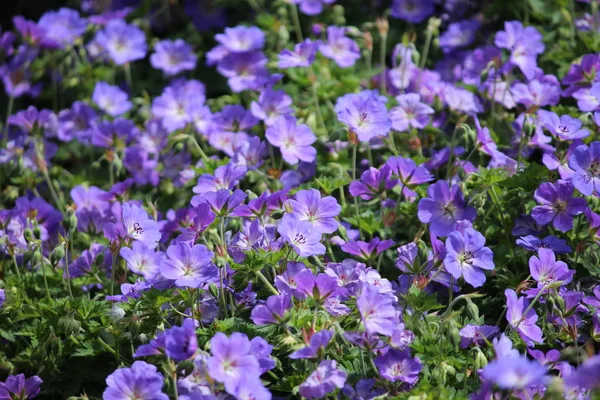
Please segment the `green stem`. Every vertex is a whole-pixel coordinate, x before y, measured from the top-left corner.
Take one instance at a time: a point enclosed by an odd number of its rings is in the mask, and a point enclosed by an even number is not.
[[[279,295],[279,293],[271,284],[261,271],[256,271],[256,275],[266,287],[269,291],[270,291],[275,295]]]
[[[121,240],[116,250],[112,255],[111,276],[110,295],[113,296],[114,294],[114,283],[116,278],[117,260],[121,249],[127,236],[124,236]]]
[[[360,235],[361,240],[364,240],[364,234],[363,234],[360,222],[360,215],[358,201],[358,197],[354,195],[354,201],[356,217],[356,220]],[[353,167],[352,174],[353,180],[356,180],[357,154],[358,144],[353,145],[353,153],[352,157],[353,161]]]
[[[386,73],[387,73],[386,68],[386,58],[387,38],[387,34],[381,35],[380,48],[380,67],[382,68],[380,80],[380,89],[382,94],[387,94]]]
[[[133,91],[133,83],[132,79],[130,63],[126,63],[124,66],[124,68],[125,76],[128,87],[132,93]]]
[[[47,299],[50,303],[52,302],[52,298],[49,291],[49,288],[47,280],[47,276],[43,260],[43,256],[41,253],[41,246],[40,244],[39,250],[42,257],[40,263],[40,268],[42,269],[44,285],[47,298]]]
[[[11,116],[14,103],[14,97],[10,95],[7,108],[7,112],[4,129],[4,143],[8,143],[8,118]]]
[[[303,41],[303,37],[300,22],[297,8],[296,4],[292,3],[290,3],[290,5],[292,16],[294,23],[296,34],[297,39],[298,43],[304,42]]]
[[[425,66],[427,60],[430,47],[433,35],[433,29],[429,29],[429,27],[428,26],[424,47],[422,52],[422,56],[419,65],[422,70]]]
[[[321,124],[322,125],[327,137],[329,137],[328,129],[325,123],[324,117],[323,117],[317,91],[317,81],[316,76],[313,69],[311,64],[309,68],[313,99],[315,106],[317,110],[317,115]]]
[[[72,290],[70,271],[69,262],[69,240],[68,233],[66,234],[65,253],[65,270],[67,278],[67,285],[70,298],[73,300],[74,298]]]

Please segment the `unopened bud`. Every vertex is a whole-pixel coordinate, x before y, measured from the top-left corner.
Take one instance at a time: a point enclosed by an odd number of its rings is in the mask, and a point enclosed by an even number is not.
[[[64,258],[65,254],[65,250],[64,245],[58,245],[52,252],[50,258],[50,260],[53,266],[57,266],[61,259]]]
[[[340,224],[337,231],[339,235],[345,242],[349,242],[349,239],[347,233],[347,229],[341,224]]]
[[[474,366],[476,370],[478,370],[484,367],[488,364],[488,360],[479,348],[474,349],[477,353],[475,359]]]
[[[26,228],[23,233],[25,240],[29,242],[33,240],[34,238],[32,230],[30,228]]]
[[[219,297],[219,290],[217,286],[213,283],[212,282],[209,286],[209,292],[214,298],[218,299]]]
[[[34,237],[39,240],[41,239],[41,228],[40,230],[39,226],[35,226],[33,230]]]
[[[476,306],[473,302],[469,301],[466,308],[469,316],[474,319],[477,320],[479,319],[479,311],[477,305]]]
[[[452,325],[448,333],[450,341],[455,348],[458,348],[459,345],[461,340],[460,334],[458,329],[453,325]]]

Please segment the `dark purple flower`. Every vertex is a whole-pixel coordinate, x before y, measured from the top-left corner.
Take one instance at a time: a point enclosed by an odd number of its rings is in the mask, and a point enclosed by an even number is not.
[[[156,367],[145,362],[141,361],[135,361],[130,368],[122,368],[117,370],[106,378],[107,388],[103,394],[103,399],[108,400],[119,400],[135,398],[141,400],[169,400],[168,396],[161,391],[164,384],[164,377],[158,372]]]
[[[310,146],[316,141],[316,137],[310,128],[304,124],[297,124],[296,118],[289,116],[283,116],[276,119],[273,124],[266,129],[266,139],[274,146],[279,148],[282,154],[283,159],[290,164],[296,164],[300,161],[311,162],[315,160],[317,155],[315,147]]]
[[[317,50],[320,44],[320,41],[313,41],[309,39],[305,39],[304,42],[296,44],[293,51],[285,48],[279,55],[278,62],[278,67],[283,69],[287,68],[304,67],[310,66],[314,61]]]
[[[308,297],[313,298],[317,301],[321,302],[333,295],[334,295],[338,288],[338,283],[337,279],[324,273],[321,273],[315,276],[311,270],[306,269],[302,271],[295,277],[296,281],[296,297],[303,298]]]
[[[592,142],[589,146],[585,145],[581,145],[575,148],[572,155],[569,159],[568,165],[575,173],[572,177],[572,183],[579,192],[586,196],[590,195],[595,192],[600,193],[600,142]]]
[[[474,19],[470,19],[452,23],[449,25],[447,30],[440,35],[439,42],[441,48],[444,53],[449,53],[454,50],[469,46],[474,41],[475,36],[481,25],[480,22]]]
[[[0,66],[0,77],[2,80],[6,94],[10,97],[17,98],[26,95],[33,97],[37,97],[41,90],[41,84],[33,84],[31,81],[31,63],[37,58],[38,50],[32,49],[20,48],[18,53],[11,58],[8,62]]]
[[[167,75],[172,76],[184,71],[194,70],[196,66],[197,57],[194,53],[192,47],[182,39],[178,39],[174,40],[164,40],[160,41],[155,44],[155,51],[150,57],[150,62],[153,68],[160,69]]]
[[[333,60],[340,68],[347,68],[353,66],[360,57],[360,50],[357,43],[353,40],[345,36],[346,28],[342,27],[330,26],[327,29],[327,41],[320,44],[319,49],[322,54],[326,57]]]
[[[532,347],[536,343],[543,343],[542,331],[536,324],[538,317],[534,309],[532,307],[525,315],[524,313],[529,306],[529,302],[524,297],[518,298],[514,290],[510,289],[505,289],[505,295],[507,299],[507,309],[506,318],[509,323],[519,334],[528,347]]]
[[[308,345],[296,351],[289,355],[289,358],[293,359],[316,358],[318,357],[320,352],[326,348],[330,341],[333,336],[334,332],[330,330],[323,330],[313,334]]]
[[[421,199],[418,206],[418,214],[419,220],[423,223],[430,224],[430,231],[437,236],[447,236],[455,230],[456,221],[467,220],[472,222],[476,216],[476,210],[465,202],[461,189],[458,185],[454,185],[450,188],[447,181],[440,180],[428,188],[427,193],[429,197]]]
[[[528,236],[523,236],[516,240],[516,244],[526,249],[527,250],[536,252],[540,249],[544,248],[549,249],[555,252],[556,254],[569,253],[573,251],[566,241],[555,236],[550,235],[542,239],[532,235],[526,235]]]
[[[422,365],[419,359],[411,357],[408,350],[403,350],[389,349],[385,354],[377,357],[374,361],[382,378],[392,382],[403,382],[412,385],[418,380],[418,376],[422,368]]]
[[[397,18],[413,23],[420,23],[428,17],[434,12],[434,1],[430,0],[393,0],[391,8],[391,16]]]
[[[283,293],[287,294],[292,295],[298,298],[303,298],[303,294],[300,293],[297,289],[297,278],[299,274],[306,270],[306,266],[300,262],[288,262],[286,270],[275,278],[275,285],[278,290]]]
[[[193,318],[185,318],[181,327],[175,326],[165,331],[165,352],[167,356],[176,361],[184,360],[188,359],[194,355],[197,349],[197,342],[195,322]]]
[[[185,243],[179,243],[170,245],[166,252],[167,259],[164,259],[160,265],[160,272],[165,278],[175,280],[175,285],[179,287],[185,287],[198,288],[208,283],[215,281],[218,276],[218,272],[217,268],[212,261],[214,253],[208,250],[205,246],[200,244],[191,246]]]
[[[583,198],[573,198],[574,186],[569,181],[558,180],[555,184],[548,182],[542,183],[538,189],[534,192],[534,197],[540,205],[533,208],[531,214],[534,220],[539,224],[543,226],[553,222],[553,226],[557,229],[563,232],[567,232],[573,228],[573,217],[582,213],[587,207],[587,201]]]
[[[368,333],[378,333],[385,336],[391,336],[398,321],[396,309],[394,307],[392,297],[381,294],[378,288],[369,284],[364,284],[361,293],[357,299],[357,307],[360,313],[362,321]]]
[[[216,218],[216,216],[208,204],[200,204],[192,210],[195,214],[190,223],[187,227],[180,227],[181,233],[175,240],[179,242],[185,242],[190,245],[193,245],[200,236],[212,223]]]
[[[446,249],[447,253],[444,259],[444,265],[447,271],[456,279],[463,277],[465,281],[474,287],[478,287],[482,286],[486,279],[485,274],[483,270],[490,270],[494,269],[493,254],[489,248],[484,246],[486,241],[484,236],[472,228],[466,228],[464,232],[456,231],[451,233],[446,240]]]
[[[352,196],[359,196],[365,200],[370,200],[374,197],[392,188],[396,185],[397,181],[391,179],[392,170],[388,164],[384,164],[379,170],[373,167],[370,168],[362,173],[360,180],[351,182],[349,187],[349,191]]]
[[[340,389],[343,388],[346,381],[347,375],[345,372],[337,368],[336,360],[324,360],[319,364],[317,368],[299,387],[299,391],[302,396],[308,399],[315,399],[322,398],[329,393],[333,392],[336,388]]]
[[[341,248],[345,253],[351,254],[364,260],[371,260],[372,258],[377,256],[394,245],[394,240],[385,240],[381,241],[378,237],[374,237],[370,242],[358,241],[350,241],[342,245]]]
[[[274,295],[267,298],[265,304],[261,304],[254,307],[251,313],[250,319],[257,325],[277,324],[282,322],[284,320],[285,314],[292,306],[291,299],[289,294],[283,294],[279,295]]]
[[[39,394],[43,381],[37,376],[33,376],[26,379],[24,374],[20,374],[16,375],[10,375],[4,383],[0,382],[0,399],[13,400],[24,400],[34,398]]]
[[[105,27],[96,34],[95,41],[107,54],[116,65],[122,65],[146,57],[147,47],[146,38],[144,32],[134,25],[128,25],[123,19],[113,19],[107,23]]]
[[[228,165],[218,167],[215,171],[213,175],[208,174],[204,174],[199,177],[197,185],[193,188],[193,192],[197,194],[201,194],[209,192],[215,192],[221,189],[233,190],[238,185],[239,181],[246,173],[246,168],[229,163]]]
[[[58,115],[59,120],[58,125],[57,136],[59,140],[66,142],[76,139],[84,144],[89,141],[93,135],[94,129],[98,122],[97,115],[93,108],[85,103],[78,101],[73,103],[71,108],[60,111]]]
[[[600,355],[596,355],[586,360],[576,371],[565,378],[565,383],[569,386],[575,386],[581,388],[595,390],[600,388]]]

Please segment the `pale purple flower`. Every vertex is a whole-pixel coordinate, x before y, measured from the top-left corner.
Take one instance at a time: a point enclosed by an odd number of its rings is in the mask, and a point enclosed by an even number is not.
[[[390,167],[393,177],[398,178],[402,193],[406,199],[411,200],[411,201],[417,197],[417,193],[412,190],[413,187],[420,184],[432,181],[434,177],[426,167],[417,165],[413,159],[397,156],[391,156],[385,163]]]
[[[549,249],[555,252],[556,254],[569,253],[573,251],[571,247],[567,244],[566,240],[550,235],[542,239],[532,235],[526,235],[528,236],[523,236],[516,240],[516,244],[526,249],[527,250],[537,252],[539,249],[544,248]]]
[[[192,47],[182,39],[173,40],[163,40],[156,43],[155,47],[155,51],[150,57],[150,62],[153,68],[160,69],[167,75],[171,76],[187,70],[194,70],[196,66],[197,57],[194,53]]]
[[[157,368],[143,361],[135,361],[130,368],[124,368],[118,369],[106,378],[107,388],[103,394],[103,400],[127,400],[131,399],[148,400],[169,400],[169,396],[162,392],[162,388],[164,384],[164,379],[161,373],[157,372]]]
[[[293,115],[292,103],[292,99],[284,90],[279,90],[267,89],[261,93],[257,101],[251,102],[251,113],[257,118],[264,121],[265,125],[269,126],[273,124],[278,117],[284,116]]]
[[[326,57],[333,60],[340,68],[347,68],[353,66],[360,57],[360,50],[357,43],[353,40],[345,36],[346,28],[342,27],[330,26],[327,29],[327,41],[320,44],[319,49],[322,54]]]
[[[403,350],[389,349],[386,353],[375,358],[374,362],[382,378],[392,382],[403,382],[409,385],[413,385],[418,380],[418,376],[423,366],[417,357],[411,357],[408,350]]]
[[[226,57],[218,64],[217,69],[219,73],[228,79],[228,84],[233,92],[239,93],[245,90],[259,90],[269,82],[270,75],[267,66],[268,60],[264,54],[260,52],[253,52],[249,53],[233,53]]]
[[[586,296],[583,300],[584,303],[596,308],[600,309],[600,285],[598,285],[594,287],[593,292],[594,296]]]
[[[297,124],[297,120],[291,116],[283,116],[275,120],[273,124],[266,129],[266,138],[273,146],[278,147],[281,151],[283,159],[290,164],[297,164],[299,161],[310,162],[315,161],[317,153],[315,148],[311,146],[316,140],[316,136],[306,124]]]
[[[442,99],[448,106],[452,110],[468,114],[469,115],[474,115],[483,111],[483,107],[478,97],[473,93],[463,88],[449,83],[443,84],[442,94]]]
[[[449,53],[454,50],[464,47],[466,47],[473,43],[475,36],[481,25],[480,22],[474,19],[470,19],[449,24],[448,29],[440,35],[439,42],[441,48],[444,53]]]
[[[362,321],[368,333],[378,333],[385,336],[391,336],[398,321],[396,310],[393,305],[392,297],[381,294],[378,288],[369,284],[364,284],[361,293],[357,299],[357,307],[360,313]]]
[[[390,110],[389,116],[391,120],[393,129],[400,132],[406,132],[412,128],[417,129],[423,129],[429,122],[434,110],[429,105],[425,104],[420,101],[420,95],[416,93],[410,93],[397,96],[398,105]]]
[[[392,127],[392,123],[388,115],[388,111],[385,104],[377,94],[371,91],[364,91],[357,94],[348,94],[338,98],[335,106],[335,110],[339,121],[345,124],[352,133],[358,136],[358,140],[362,142],[367,142],[373,138],[379,136],[386,136]]]
[[[587,201],[583,198],[576,198],[572,197],[574,192],[574,185],[570,182],[557,179],[556,183],[545,182],[535,191],[534,196],[535,200],[540,204],[532,209],[531,215],[536,222],[542,226],[546,225],[552,222],[554,227],[563,232],[567,232],[573,228],[573,217],[584,212],[587,207]]]
[[[38,23],[38,27],[44,30],[45,41],[47,40],[59,43],[64,47],[75,44],[73,43],[83,35],[87,27],[88,23],[85,18],[81,18],[78,11],[68,8],[62,8],[57,11],[48,11],[41,17]]]
[[[595,355],[588,359],[575,371],[567,377],[566,376],[565,382],[568,386],[594,390],[600,389],[600,355]]]
[[[575,272],[569,270],[567,264],[561,261],[556,260],[554,252],[551,249],[541,248],[538,251],[539,259],[536,255],[529,258],[529,265],[531,277],[538,282],[538,288],[542,288],[549,284],[556,282],[561,281],[563,286],[570,283]]]
[[[228,338],[224,333],[218,332],[213,337],[210,342],[211,350],[211,357],[207,360],[208,374],[215,380],[224,384],[227,391],[232,392],[240,380],[245,376],[252,376],[258,378],[260,375],[259,363],[257,359],[251,352],[252,348],[251,343],[245,334],[237,332],[232,333]]]
[[[338,288],[338,280],[330,275],[324,273],[320,273],[315,276],[311,270],[306,269],[302,271],[295,276],[296,284],[295,297],[302,299],[307,297],[312,298],[319,302],[323,302],[326,299],[335,294]]]
[[[215,171],[213,175],[208,174],[204,174],[199,177],[197,184],[193,189],[193,193],[200,194],[210,192],[215,192],[221,189],[233,190],[238,185],[239,181],[246,174],[246,168],[229,163],[227,165],[218,167]]]
[[[346,381],[347,375],[345,372],[337,368],[336,360],[324,360],[319,364],[317,368],[299,387],[299,391],[302,396],[308,399],[317,399],[322,398],[329,393],[333,392],[336,388],[340,389],[343,388]]]
[[[295,4],[299,4],[300,11],[305,14],[312,16],[320,14],[323,10],[323,6],[326,5],[332,4],[337,0],[291,0]]]
[[[115,117],[123,114],[131,109],[132,105],[128,98],[128,95],[117,86],[113,86],[105,82],[98,82],[95,87],[92,96],[92,101],[103,111],[110,116]]]
[[[312,223],[308,221],[299,219],[299,217],[293,214],[286,214],[282,219],[278,226],[277,230],[285,242],[286,242],[302,257],[307,257],[313,255],[320,255],[325,253],[325,247],[321,242],[321,233],[313,227]]]
[[[304,42],[296,44],[293,51],[285,48],[279,55],[278,60],[278,67],[283,69],[287,68],[304,67],[310,66],[314,61],[320,42],[321,41],[313,41],[309,39],[305,39]]]
[[[534,346],[534,343],[543,343],[542,331],[536,324],[538,317],[534,309],[532,307],[524,316],[524,313],[529,306],[529,301],[525,299],[525,297],[518,298],[514,290],[510,289],[505,289],[505,295],[507,299],[507,307],[506,318],[513,329],[515,329],[528,347]]]
[[[201,204],[206,204],[210,206],[212,212],[213,212],[218,216],[225,216],[229,214],[238,206],[242,203],[246,197],[247,194],[237,188],[233,193],[226,189],[219,189],[219,190],[197,195],[192,198],[191,201],[192,206],[197,207]]]
[[[595,192],[600,193],[600,142],[592,142],[589,146],[585,145],[581,145],[575,148],[572,155],[569,159],[568,165],[575,173],[572,177],[572,183],[579,192],[586,196],[590,195]]]
[[[541,107],[551,105],[555,105],[559,102],[561,90],[558,82],[556,78],[552,76],[548,76],[538,79],[538,78],[531,80],[527,83],[515,83],[510,90],[513,97],[516,102],[522,104],[526,107]]]
[[[555,113],[544,110],[539,110],[538,115],[544,127],[553,135],[563,140],[571,140],[582,139],[590,135],[590,132],[584,128],[582,129],[583,122],[576,118],[566,115],[559,116]]]
[[[124,203],[122,206],[122,220],[126,235],[152,249],[156,248],[161,237],[157,222],[149,218],[147,212],[141,207],[132,203]]]
[[[418,214],[419,220],[423,223],[430,224],[430,231],[437,236],[447,236],[454,231],[456,222],[463,220],[473,221],[476,216],[476,210],[465,202],[461,189],[458,185],[454,185],[450,188],[447,181],[440,180],[428,188],[427,193],[429,197],[421,199],[418,206]]]
[[[302,221],[309,221],[318,232],[322,234],[330,234],[334,232],[338,229],[339,224],[336,218],[341,211],[341,207],[335,198],[331,196],[322,197],[319,191],[315,189],[297,191],[294,199],[288,200],[288,204],[292,207],[293,213]]]
[[[484,270],[490,270],[494,269],[493,254],[489,248],[484,246],[486,241],[483,235],[472,228],[466,228],[464,232],[456,231],[451,233],[446,240],[446,249],[447,253],[444,259],[444,265],[447,271],[456,279],[463,277],[465,281],[474,287],[478,287],[482,286],[486,279]]]
[[[193,106],[193,104],[200,105],[204,104],[205,98],[205,86],[197,80],[176,80],[163,90],[161,95],[153,99],[151,111],[153,116],[161,120],[163,127],[170,132],[183,128],[189,123],[193,122],[192,115],[189,111]]]
[[[351,254],[364,260],[371,260],[372,258],[377,256],[394,245],[394,240],[381,240],[377,237],[374,237],[370,242],[358,241],[350,241],[342,245],[341,248],[345,253]]]
[[[218,275],[217,267],[212,262],[214,253],[206,248],[205,246],[200,244],[191,246],[185,243],[178,243],[170,245],[166,252],[167,258],[163,260],[160,266],[160,271],[161,275],[168,279],[175,280],[175,286],[182,287],[198,288],[208,283],[215,281]]]
[[[235,53],[244,53],[262,49],[265,41],[265,35],[263,31],[257,27],[253,26],[247,27],[242,25],[231,28],[225,28],[224,33],[215,35],[215,40],[225,47],[228,52]]]
[[[527,79],[532,79],[535,75],[537,66],[536,59],[537,55],[542,53],[545,47],[542,40],[542,36],[536,28],[532,27],[525,27],[518,21],[505,21],[504,26],[505,30],[497,32],[495,38],[495,46],[511,51],[510,62],[514,65],[518,66]]]
[[[492,382],[499,388],[503,390],[516,390],[518,391],[526,389],[534,385],[543,384],[547,382],[548,369],[537,361],[531,361],[521,355],[500,358],[491,362],[481,370],[480,374],[486,382]]]
[[[134,25],[128,25],[123,19],[113,19],[107,23],[103,30],[98,31],[95,38],[95,42],[100,46],[117,65],[123,65],[130,62],[144,58],[146,55],[147,49],[146,38],[144,32]]]
[[[460,347],[464,349],[468,347],[472,344],[477,346],[481,346],[486,344],[493,336],[497,335],[500,331],[497,326],[485,325],[478,325],[468,324],[463,327],[459,332],[461,338]]]
[[[147,280],[151,280],[157,277],[160,272],[160,265],[163,259],[164,255],[161,251],[156,252],[140,242],[136,241],[132,243],[132,248],[126,247],[121,248],[120,253],[121,257],[126,261],[128,269],[134,273],[141,275]]]

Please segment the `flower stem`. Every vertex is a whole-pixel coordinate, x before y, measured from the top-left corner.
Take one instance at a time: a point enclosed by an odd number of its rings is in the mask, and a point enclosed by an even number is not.
[[[117,260],[121,249],[127,236],[124,236],[121,240],[116,250],[112,255],[111,275],[111,279],[110,294],[112,297],[114,294],[114,283],[116,278]]]
[[[275,295],[279,295],[279,293],[271,284],[261,271],[256,271],[256,276],[260,279],[263,284],[265,284],[266,288],[270,291]]]
[[[292,16],[294,22],[294,26],[296,33],[296,37],[299,44],[303,41],[303,37],[300,22],[297,8],[296,4],[292,3],[290,3],[290,5]]]

